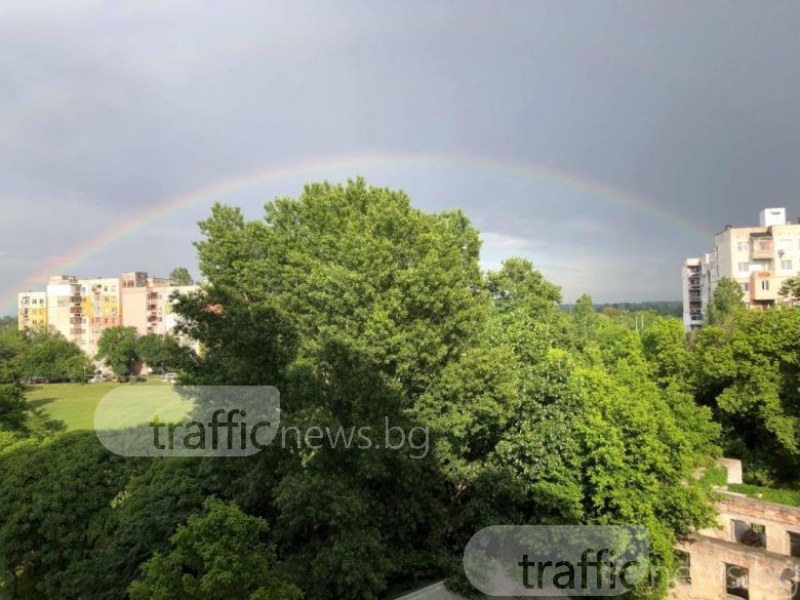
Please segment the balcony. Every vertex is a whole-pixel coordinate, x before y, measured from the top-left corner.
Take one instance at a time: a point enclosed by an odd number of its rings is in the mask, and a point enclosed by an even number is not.
[[[699,288],[701,285],[701,281],[700,277],[690,277],[688,281],[689,283],[690,288]]]
[[[751,251],[751,259],[755,260],[772,259],[774,252],[773,238],[770,236],[752,236]]]
[[[773,301],[777,299],[780,286],[777,280],[775,280],[770,272],[760,272],[752,274],[750,287],[752,300],[757,301]]]

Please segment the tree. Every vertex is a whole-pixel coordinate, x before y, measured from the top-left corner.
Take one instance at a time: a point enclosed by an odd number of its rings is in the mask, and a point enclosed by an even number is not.
[[[0,318],[0,331],[11,329],[17,329],[17,318],[10,316],[4,316]]]
[[[137,338],[136,343],[136,355],[153,369],[163,371],[179,370],[187,361],[191,352],[188,348],[182,346],[175,336],[169,335],[148,334]]]
[[[765,484],[794,484],[800,464],[800,363],[800,312],[796,310],[771,310],[767,311],[737,311],[722,327],[708,326],[699,332],[692,358],[692,378],[698,402],[711,408],[723,429],[723,446],[728,455],[743,459],[750,482]]]
[[[25,377],[43,377],[52,382],[59,381],[84,381],[87,375],[92,373],[93,369],[92,362],[76,344],[65,339],[60,333],[45,331],[26,332],[27,346],[25,352],[18,358],[19,366],[19,372]]]
[[[795,276],[784,281],[779,292],[780,296],[784,298],[793,305],[800,303],[800,274]]]
[[[124,489],[124,483],[138,464],[109,452],[100,444],[93,432],[62,434],[42,439],[29,438],[13,447],[0,451],[0,472],[4,473],[0,493],[0,504],[3,508],[0,523],[0,570],[13,591],[18,579],[37,592],[29,597],[53,598],[93,596],[92,587],[86,587],[78,594],[64,593],[65,573],[73,566],[93,554],[100,543],[108,535],[107,524],[113,498]]]
[[[188,286],[194,283],[193,279],[189,271],[186,267],[176,267],[170,272],[169,277],[173,284],[179,286]]]
[[[97,358],[103,360],[108,367],[118,376],[126,376],[131,374],[135,363],[138,358],[137,349],[137,331],[135,327],[128,327],[118,326],[105,329],[98,341]]]
[[[671,382],[681,385],[687,380],[690,368],[690,354],[686,345],[686,335],[681,321],[675,318],[663,317],[658,317],[641,333],[641,338],[645,356],[653,368],[656,380],[665,387]]]
[[[19,430],[24,428],[27,419],[24,392],[24,388],[20,383],[21,374],[19,357],[25,353],[26,349],[25,339],[15,330],[11,329],[0,332],[0,431]]]
[[[712,298],[708,305],[706,316],[706,323],[712,325],[720,325],[725,323],[731,316],[744,307],[742,300],[744,293],[741,287],[735,280],[724,278],[719,281]]]
[[[267,515],[274,515],[275,538],[288,573],[309,599],[380,597],[392,581],[442,574],[431,567],[431,555],[444,564],[458,557],[440,554],[464,546],[476,529],[496,523],[626,523],[638,518],[652,530],[662,564],[668,564],[675,535],[708,524],[711,514],[702,491],[684,483],[712,447],[716,433],[707,411],[696,407],[682,390],[656,384],[638,332],[595,311],[588,295],[579,300],[576,316],[559,311],[560,292],[524,259],[509,259],[499,272],[482,275],[478,261],[479,237],[462,213],[425,214],[412,208],[403,192],[368,187],[360,178],[345,185],[313,184],[297,199],[281,198],[267,205],[265,221],[246,221],[238,209],[217,204],[201,227],[204,237],[197,245],[206,289],[176,305],[185,329],[204,349],[187,375],[192,382],[277,384],[281,388],[282,425],[376,426],[386,417],[405,425],[426,427],[435,443],[426,459],[417,461],[402,453],[294,447],[264,457],[259,474],[269,472],[269,485],[250,501]],[[241,487],[241,470],[232,468],[227,478]]]
[[[211,497],[205,504],[203,515],[193,515],[171,538],[172,550],[166,554],[158,553],[142,566],[143,577],[130,586],[130,600],[149,600],[155,598],[170,598],[190,600],[233,600],[238,599],[261,600],[299,600],[303,597],[298,588],[290,583],[280,574],[274,550],[262,541],[269,528],[265,520],[246,515],[235,504],[227,504]]]

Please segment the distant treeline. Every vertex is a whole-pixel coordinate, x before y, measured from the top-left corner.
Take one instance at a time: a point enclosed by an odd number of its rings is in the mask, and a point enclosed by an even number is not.
[[[608,308],[617,310],[621,312],[628,312],[651,311],[663,316],[673,316],[680,317],[682,314],[682,301],[647,301],[645,302],[629,302],[607,303],[594,304],[595,309],[600,312]],[[573,312],[575,309],[575,304],[565,304],[561,307],[567,312]]]

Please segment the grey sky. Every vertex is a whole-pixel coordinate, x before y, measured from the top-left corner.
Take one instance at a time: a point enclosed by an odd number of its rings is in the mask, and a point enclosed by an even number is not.
[[[422,210],[462,207],[485,234],[484,263],[491,267],[510,254],[528,256],[571,300],[585,290],[601,301],[680,298],[679,261],[706,249],[724,224],[751,224],[764,206],[787,206],[792,217],[800,216],[800,10],[798,2],[427,2],[171,2],[167,3],[3,2],[0,15],[0,314],[11,312],[11,294],[53,264],[83,277],[139,269],[165,274],[175,265],[196,266],[192,242],[212,200],[230,201],[257,219],[265,201],[277,195],[296,195],[304,181],[364,174],[371,183],[404,188]],[[77,251],[101,230],[118,227],[178,196],[287,162],[305,167],[209,196],[87,254]],[[374,158],[363,162],[342,159],[353,154]]]

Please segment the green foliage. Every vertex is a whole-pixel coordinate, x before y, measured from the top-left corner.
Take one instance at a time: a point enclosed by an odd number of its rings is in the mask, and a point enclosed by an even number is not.
[[[710,407],[723,428],[723,440],[726,454],[743,459],[746,466],[745,472],[753,482],[768,484],[794,481],[800,463],[800,355],[800,310],[770,310],[765,312],[741,311],[732,316],[725,328],[707,327],[699,331],[693,356],[694,368],[694,384],[698,401]]]
[[[410,392],[417,393],[425,389],[440,367],[450,359],[481,318],[481,305],[475,296],[482,283],[478,261],[479,235],[460,211],[429,215],[412,208],[405,193],[369,187],[360,179],[339,187],[325,183],[308,185],[298,200],[282,198],[268,205],[264,222],[245,222],[238,210],[218,205],[200,226],[207,239],[197,244],[201,268],[213,285],[209,300],[222,303],[226,311],[272,311],[282,336],[298,331],[303,348],[311,351],[328,335],[345,336],[363,345],[387,373],[399,378]]]
[[[622,302],[596,305],[596,308],[601,312],[614,316],[614,314],[633,314],[635,313],[656,316],[661,316],[682,317],[683,311],[683,306],[681,301],[650,301],[648,302]]]
[[[672,382],[678,384],[686,382],[690,369],[690,353],[687,347],[686,338],[682,322],[677,319],[661,317],[655,320],[643,331],[641,336],[645,357],[652,366],[654,375],[657,381],[664,386]]]
[[[93,373],[94,368],[91,361],[76,344],[65,339],[60,333],[45,331],[30,331],[25,334],[27,343],[27,347],[25,351],[18,359],[20,373],[25,377],[38,377],[47,378],[50,382],[69,381],[83,381]]]
[[[697,406],[690,393],[698,389],[714,400],[733,380],[696,357],[720,349],[718,344],[690,349],[675,321],[648,316],[643,334],[623,316],[598,313],[585,295],[570,314],[560,310],[561,293],[525,259],[509,259],[498,272],[481,273],[478,233],[460,211],[427,214],[413,208],[403,192],[370,187],[359,178],[344,185],[312,184],[297,199],[281,198],[267,205],[264,220],[246,221],[238,209],[217,204],[201,226],[204,238],[197,245],[205,286],[176,302],[182,332],[199,342],[201,351],[180,357],[187,383],[214,385],[276,385],[281,391],[283,431],[307,432],[311,426],[334,432],[365,428],[367,439],[383,444],[386,425],[424,436],[425,445],[359,447],[329,440],[314,448],[289,435],[255,456],[234,460],[155,461],[125,474],[108,455],[62,441],[41,442],[10,433],[0,436],[0,457],[11,469],[14,491],[3,489],[1,499],[14,507],[11,521],[0,520],[6,574],[23,573],[41,594],[109,599],[123,597],[128,586],[131,598],[286,598],[371,600],[414,581],[432,580],[458,571],[465,543],[486,525],[532,523],[642,524],[648,528],[655,565],[670,569],[675,538],[713,521],[706,488],[690,476],[716,449],[719,428],[711,420],[712,406]],[[127,373],[136,358],[171,365],[170,341],[114,327],[101,338],[101,354],[117,373]],[[54,523],[52,533],[25,516],[24,496],[52,485],[72,524]],[[81,456],[74,466],[57,462],[41,478],[23,473],[58,443],[62,457],[77,450]],[[782,387],[787,367],[782,364],[759,384],[759,393]],[[732,390],[719,405],[747,404]],[[779,419],[772,422],[775,440],[786,438]],[[712,328],[710,335],[733,335],[731,331]],[[85,505],[76,506],[81,493],[90,495]]]
[[[730,484],[727,486],[732,492],[741,493],[753,498],[790,506],[800,507],[800,490],[796,489],[786,489],[774,488],[745,484]]]
[[[186,267],[176,267],[169,273],[169,278],[175,285],[180,286],[189,286],[194,283],[193,279],[189,271]]]
[[[269,383],[281,387],[285,425],[377,425],[382,418],[428,428],[434,446],[424,461],[396,452],[345,452],[338,448],[291,448],[270,457],[278,463],[273,490],[259,509],[275,515],[275,536],[288,573],[309,598],[377,598],[396,580],[409,580],[420,572],[419,548],[427,548],[428,558],[450,547],[456,557],[470,536],[483,525],[519,522],[642,522],[650,528],[659,558],[670,562],[674,536],[709,523],[711,515],[702,487],[684,485],[697,464],[712,450],[717,433],[707,409],[698,408],[677,380],[686,374],[686,360],[672,324],[660,325],[648,339],[648,350],[634,329],[596,312],[588,295],[579,300],[573,316],[559,311],[560,292],[525,260],[512,258],[498,272],[480,275],[477,233],[461,213],[425,214],[411,208],[405,195],[353,181],[344,186],[310,184],[298,200],[280,199],[267,206],[265,221],[246,222],[237,209],[218,205],[200,226],[206,238],[197,244],[207,288],[177,306],[185,321],[184,331],[200,341],[204,350],[188,373],[192,382]],[[663,348],[675,352],[669,360],[653,361]]]
[[[723,486],[727,484],[728,473],[726,467],[714,465],[710,465],[705,468],[703,473],[699,480],[701,484],[709,487],[714,486]]]
[[[0,452],[0,470],[3,474],[3,483],[0,487],[0,505],[3,517],[0,521],[0,569],[12,590],[20,579],[36,590],[38,597],[78,597],[64,592],[68,579],[64,577],[69,568],[89,556],[108,534],[107,526],[111,500],[121,489],[136,463],[124,460],[104,449],[92,433],[71,433],[41,440],[30,439]]]
[[[800,300],[800,274],[785,280],[780,289],[779,295],[795,306]]]
[[[24,388],[19,382],[21,377],[19,357],[23,355],[26,350],[25,340],[14,330],[0,331],[0,431],[17,430],[21,429],[25,426],[27,417],[24,396]]]
[[[191,360],[191,350],[184,345],[183,347],[175,336],[169,335],[148,334],[137,338],[135,346],[135,356],[144,361],[151,368],[161,372],[183,370]]]
[[[157,553],[142,567],[143,577],[130,586],[130,600],[172,599],[223,600],[298,600],[302,598],[301,592],[282,577],[277,568],[274,550],[265,544],[263,539],[268,529],[266,521],[246,515],[235,505],[211,498],[205,504],[204,514],[191,516],[185,525],[179,527],[171,539],[172,549],[168,554]]]
[[[126,376],[131,374],[135,363],[138,358],[137,349],[137,330],[133,327],[118,326],[105,329],[97,343],[97,358],[103,360],[116,375]]]
[[[742,301],[744,293],[741,287],[736,281],[726,278],[722,278],[719,282],[715,290],[712,298],[708,305],[706,317],[706,323],[710,325],[722,325],[733,315],[743,310],[744,306]]]

